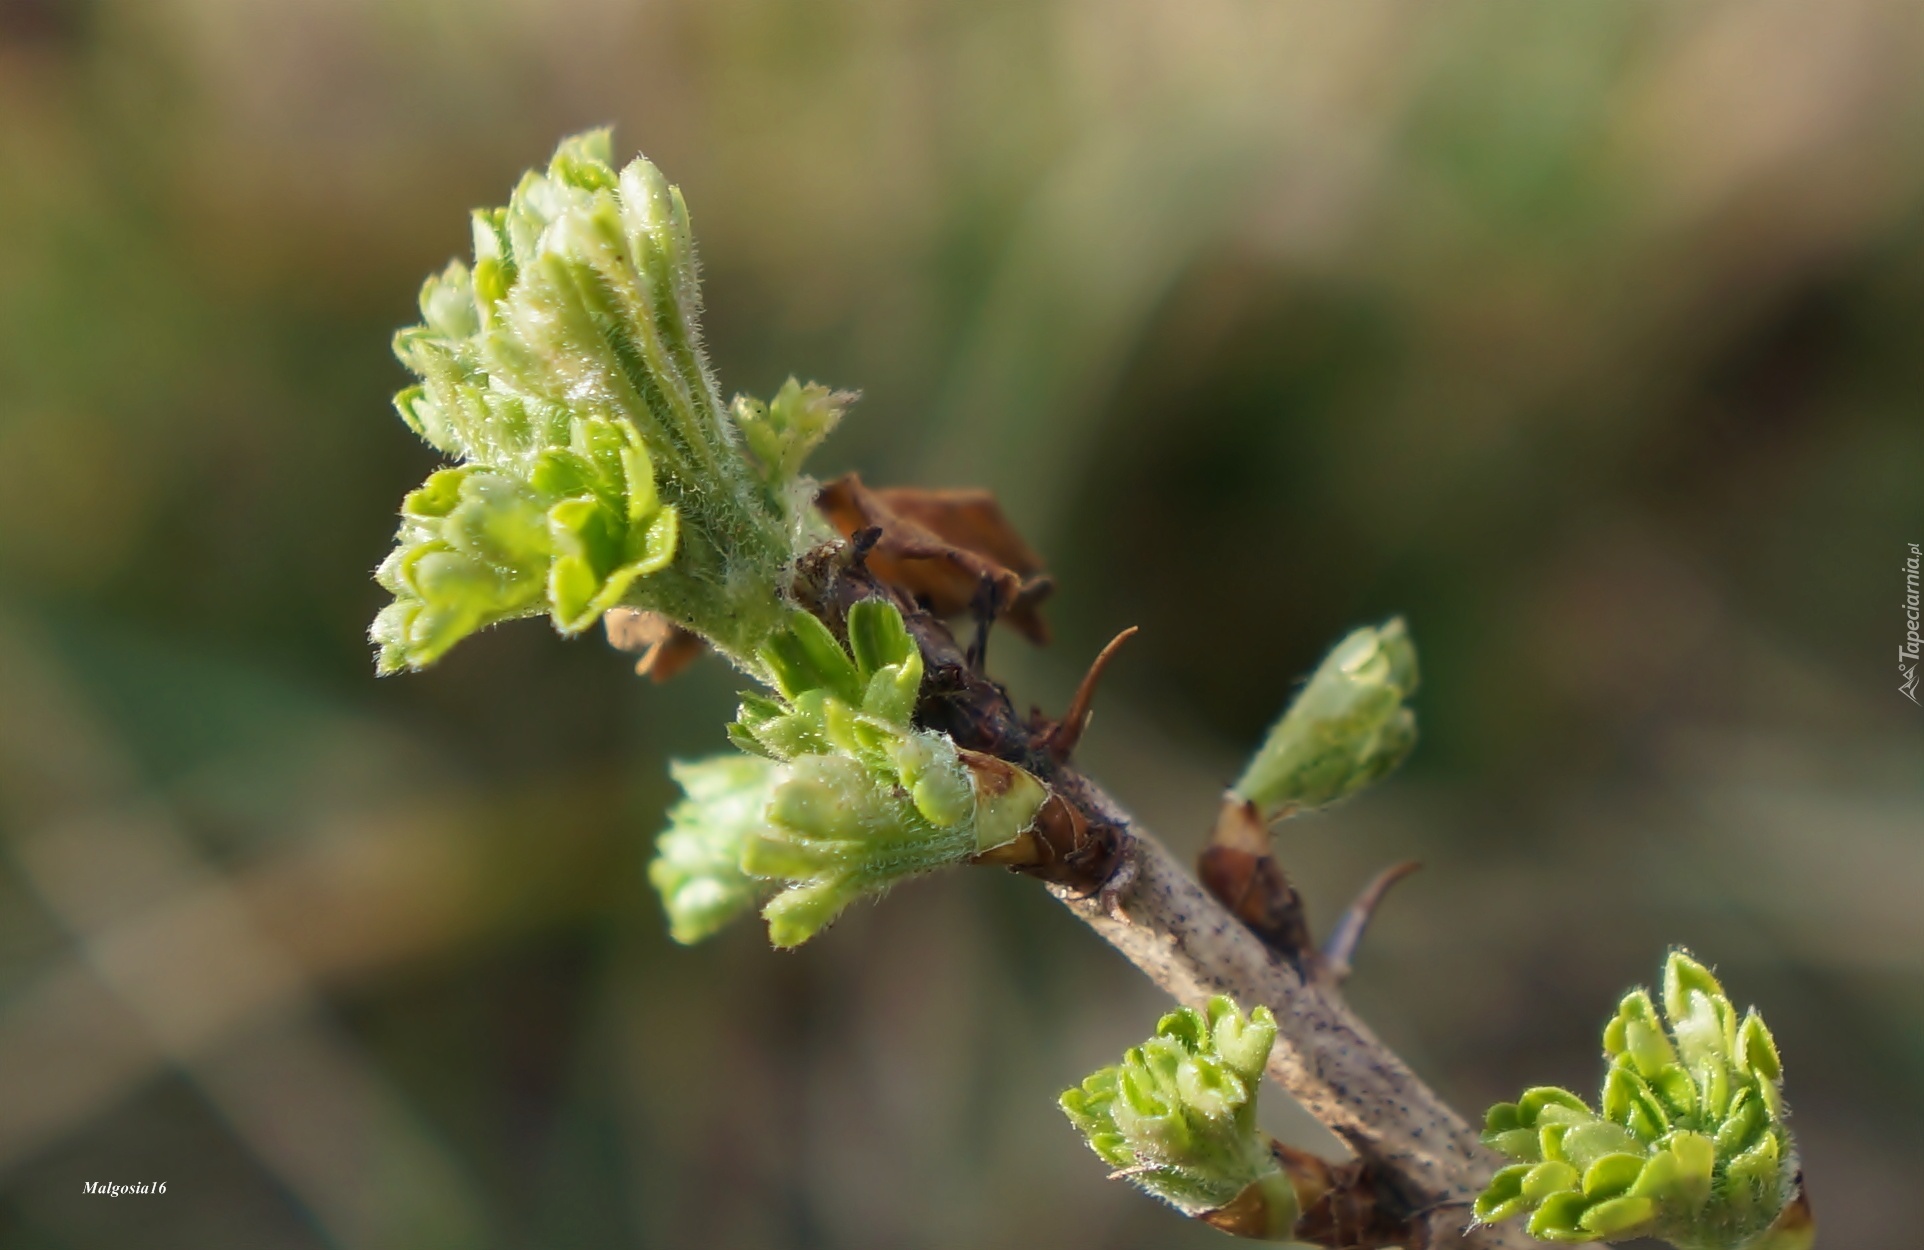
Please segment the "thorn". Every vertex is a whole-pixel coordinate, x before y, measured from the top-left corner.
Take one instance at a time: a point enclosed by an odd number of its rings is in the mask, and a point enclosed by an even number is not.
[[[1323,948],[1324,971],[1333,981],[1340,984],[1351,973],[1351,962],[1375,911],[1391,887],[1421,867],[1418,861],[1402,861],[1379,872],[1358,895],[1333,929]]]
[[[1462,1236],[1483,1225],[1473,1214],[1466,1220],[1461,1216],[1444,1216],[1445,1212],[1473,1210],[1471,1199],[1445,1199],[1412,1209],[1407,1215],[1410,1235],[1408,1250],[1436,1250],[1445,1245],[1458,1245]]]
[[[985,672],[988,642],[991,629],[1002,608],[1000,588],[994,578],[984,573],[970,601],[969,610],[977,625],[975,636],[966,649],[965,657],[972,671],[979,673]]]
[[[883,537],[883,529],[879,526],[870,526],[856,531],[849,536],[847,554],[848,567],[855,570],[866,571],[865,567],[868,556]]]
[[[1131,626],[1114,637],[1095,658],[1082,678],[1067,710],[1062,718],[1048,733],[1045,744],[1050,755],[1059,762],[1065,762],[1074,751],[1091,718],[1093,696],[1107,667],[1122,645],[1139,632],[1139,627]]]
[[[1140,875],[1139,867],[1134,857],[1122,859],[1098,893],[1098,903],[1103,913],[1112,920],[1124,925],[1133,924],[1124,909],[1124,897],[1132,890]]]

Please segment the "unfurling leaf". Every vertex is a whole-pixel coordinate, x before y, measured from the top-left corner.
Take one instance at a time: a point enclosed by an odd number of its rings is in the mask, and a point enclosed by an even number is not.
[[[531,460],[525,477],[472,464],[439,471],[404,501],[397,547],[377,572],[377,580],[396,597],[371,628],[382,672],[432,663],[463,637],[490,624],[546,610],[562,632],[578,633],[614,605],[636,579],[664,568],[675,555],[679,518],[676,510],[657,502],[645,448],[617,445],[628,436],[615,426],[579,421],[574,446],[549,448]],[[580,452],[604,438],[618,447],[601,457]]]
[[[1528,1213],[1530,1234],[1555,1243],[1659,1237],[1685,1250],[1809,1250],[1812,1229],[1781,1094],[1782,1069],[1774,1041],[1754,1009],[1741,1020],[1711,971],[1679,950],[1666,959],[1661,1017],[1649,992],[1639,989],[1624,998],[1602,1037],[1610,1066],[1596,1110],[1569,1091],[1541,1086],[1489,1110],[1483,1140],[1518,1162],[1498,1172],[1474,1205],[1477,1219],[1492,1223]]]
[[[382,672],[431,664],[464,636],[498,621],[546,612],[563,633],[581,632],[617,603],[648,609],[708,640],[743,666],[785,617],[786,574],[799,552],[829,533],[812,509],[813,484],[798,476],[801,461],[850,397],[792,383],[747,431],[722,406],[699,340],[700,292],[687,213],[679,193],[643,158],[614,169],[606,130],[564,140],[544,172],[526,173],[506,206],[473,214],[473,267],[456,262],[423,285],[420,323],[397,334],[394,351],[420,382],[396,395],[395,406],[410,428],[454,462],[407,498],[395,552],[380,566],[379,581],[396,597],[371,629]]]

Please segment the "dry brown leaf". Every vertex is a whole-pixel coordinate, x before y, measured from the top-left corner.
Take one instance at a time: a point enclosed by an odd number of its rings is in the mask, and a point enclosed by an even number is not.
[[[648,676],[657,684],[669,680],[700,656],[705,648],[704,640],[657,613],[629,608],[613,608],[604,615],[604,624],[610,644],[620,651],[641,653],[636,665],[636,674]]]
[[[1051,635],[1038,609],[1054,588],[1038,557],[1019,536],[989,492],[978,490],[926,490],[909,487],[872,491],[852,472],[823,485],[816,498],[817,508],[845,539],[870,528],[881,533],[867,557],[867,565],[880,580],[911,595],[939,616],[956,616],[972,609],[985,583],[993,588],[995,614],[1033,643],[1046,643]]]

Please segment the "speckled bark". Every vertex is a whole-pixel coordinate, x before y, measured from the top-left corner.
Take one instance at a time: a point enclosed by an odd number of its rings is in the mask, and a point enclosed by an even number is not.
[[[1123,858],[1135,875],[1115,899],[1120,915],[1111,915],[1105,900],[1062,886],[1049,887],[1064,904],[1178,1002],[1199,1007],[1214,993],[1229,994],[1245,1007],[1263,1003],[1274,1011],[1280,1030],[1267,1072],[1314,1116],[1397,1183],[1414,1211],[1424,1213],[1433,1247],[1521,1250],[1544,1245],[1527,1235],[1519,1222],[1470,1229],[1470,1203],[1502,1161],[1479,1142],[1477,1132],[1443,1102],[1355,1016],[1335,990],[1305,981],[1293,965],[1272,952],[1199,885],[1189,872],[1096,785],[1067,771],[1056,781],[1083,810],[1098,813],[1124,831]]]

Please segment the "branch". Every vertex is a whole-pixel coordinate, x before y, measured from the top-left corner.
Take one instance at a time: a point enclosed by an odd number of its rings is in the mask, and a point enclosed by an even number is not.
[[[404,500],[396,547],[376,577],[395,597],[372,626],[382,672],[427,665],[478,628],[545,610],[564,634],[580,632],[618,606],[641,610],[610,629],[616,644],[647,649],[639,670],[661,679],[708,644],[771,690],[744,696],[729,737],[747,754],[680,768],[685,791],[649,869],[679,940],[694,941],[774,890],[763,909],[775,945],[805,942],[853,900],[903,877],[958,863],[1000,864],[1033,876],[1187,1009],[1209,1005],[1210,1038],[1193,1009],[1171,1014],[1155,1055],[1176,1064],[1175,1102],[1211,1122],[1201,1159],[1234,1165],[1169,1199],[1211,1225],[1246,1236],[1295,1236],[1340,1250],[1530,1245],[1515,1226],[1472,1226],[1475,1212],[1501,1222],[1534,1206],[1531,1227],[1549,1239],[1656,1232],[1678,1244],[1809,1250],[1812,1232],[1783,1112],[1776,1046],[1754,1013],[1741,1023],[1707,969],[1674,954],[1665,978],[1666,1041],[1648,994],[1628,997],[1604,1038],[1612,1064],[1597,1114],[1572,1093],[1539,1087],[1491,1111],[1489,1139],[1518,1161],[1496,1174],[1497,1156],[1347,1009],[1338,988],[1373,908],[1404,866],[1378,876],[1318,953],[1267,832],[1276,819],[1343,799],[1395,768],[1415,743],[1416,655],[1400,619],[1353,631],[1325,658],[1230,790],[1198,884],[1102,790],[1068,764],[1099,676],[1127,632],[1099,656],[1064,718],[1017,717],[1005,690],[982,672],[989,630],[1000,619],[1038,643],[1049,636],[1037,609],[1054,585],[991,498],[981,492],[869,490],[852,474],[818,490],[800,468],[854,396],[790,380],[767,405],[745,396],[724,407],[700,344],[694,245],[681,195],[644,159],[615,171],[606,131],[564,140],[546,171],[525,176],[506,207],[475,214],[475,264],[453,264],[422,288],[423,323],[396,336],[396,353],[422,380],[395,399],[408,425],[453,460]],[[1339,1166],[1257,1141],[1250,1095],[1260,1066],[1358,1154]],[[965,652],[936,613],[976,617],[977,639]],[[1128,1175],[1142,1157],[1117,1139],[1109,1156]],[[1114,1105],[1099,1082],[1082,1110]]]
[[[1040,877],[1059,900],[1180,1004],[1201,1008],[1213,995],[1226,994],[1247,1010],[1261,1004],[1273,1011],[1280,1032],[1266,1069],[1270,1077],[1373,1167],[1413,1229],[1414,1250],[1449,1247],[1513,1250],[1542,1246],[1516,1224],[1472,1228],[1471,1205],[1503,1160],[1353,1014],[1334,985],[1311,981],[1282,953],[1274,951],[1209,893],[1099,785],[1058,759],[1051,747],[1056,727],[1041,717],[1017,718],[1006,691],[971,665],[946,625],[870,574],[857,553],[822,547],[803,559],[795,584],[797,601],[833,627],[842,628],[851,605],[877,595],[896,601],[924,659],[926,677],[916,719],[952,735],[959,745],[1020,764],[1053,787],[1029,861],[1009,866]]]
[[[1502,1162],[1455,1113],[1362,1023],[1332,988],[1308,983],[1291,963],[1274,953],[1195,881],[1178,861],[1094,782],[1066,769],[1053,780],[1076,805],[1120,832],[1122,863],[1134,866],[1133,882],[1111,901],[1060,883],[1048,887],[1065,906],[1179,1003],[1199,1007],[1215,994],[1227,994],[1245,1006],[1268,1005],[1278,1021],[1278,1038],[1267,1068],[1269,1076],[1389,1180],[1429,1238],[1415,1245],[1521,1249],[1542,1246],[1515,1224],[1488,1226],[1458,1236],[1471,1221],[1470,1204]]]

